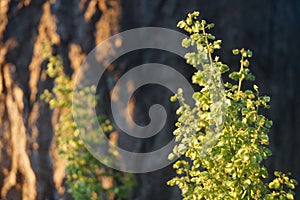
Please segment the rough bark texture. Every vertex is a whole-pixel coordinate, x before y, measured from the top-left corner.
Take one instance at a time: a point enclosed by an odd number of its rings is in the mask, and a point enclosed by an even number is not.
[[[300,64],[298,48],[300,44],[299,30],[300,4],[298,0],[259,1],[219,0],[215,1],[133,0],[38,0],[0,0],[0,161],[0,177],[1,199],[71,199],[65,192],[63,183],[64,169],[62,162],[58,156],[53,141],[53,124],[55,116],[44,102],[40,100],[40,95],[45,88],[51,88],[53,83],[45,74],[45,65],[42,55],[42,41],[51,42],[57,46],[57,53],[62,55],[66,72],[71,75],[79,68],[82,61],[95,45],[119,31],[144,26],[156,26],[176,29],[176,23],[191,11],[200,9],[204,17],[216,24],[215,35],[224,41],[222,51],[223,61],[237,67],[238,61],[231,57],[231,49],[245,47],[253,50],[252,68],[263,93],[272,96],[271,111],[267,113],[274,123],[271,134],[271,147],[274,155],[267,164],[271,170],[291,171],[296,179],[300,180],[300,135],[300,111],[299,88]],[[162,146],[171,139],[175,119],[174,112],[176,106],[169,103],[168,91],[162,87],[147,86],[136,92],[133,110],[135,121],[140,124],[147,124],[149,119],[147,115],[149,106],[155,103],[163,104],[170,115],[168,122],[160,134],[150,139],[133,141],[125,136],[120,135],[121,142],[134,142],[133,148],[138,151],[145,151]],[[131,54],[116,64],[106,77],[102,86],[104,93],[108,94],[111,87],[111,81],[120,76],[130,68],[139,64],[150,62],[158,62],[172,66],[188,77],[192,73],[191,68],[185,65],[183,60],[167,53],[149,50]],[[175,175],[170,166],[155,172],[137,175],[138,183],[131,199],[147,200],[154,199],[181,199],[178,189],[166,186],[166,181]],[[106,109],[104,104],[104,112],[109,113]]]

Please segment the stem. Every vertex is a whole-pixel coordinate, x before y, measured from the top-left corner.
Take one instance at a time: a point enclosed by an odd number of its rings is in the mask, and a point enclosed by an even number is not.
[[[237,93],[238,97],[241,89],[242,82],[244,78],[241,76],[239,79],[238,89]],[[242,56],[241,62],[239,74],[241,74],[243,71],[244,70],[243,65],[244,58]]]
[[[205,41],[207,46],[206,46],[208,51],[209,59],[209,63],[212,68],[212,61],[213,63],[211,53],[208,47],[209,45],[208,37],[206,36],[204,35],[206,35],[205,28],[204,26],[202,30],[203,31],[203,35],[205,36],[206,41]]]

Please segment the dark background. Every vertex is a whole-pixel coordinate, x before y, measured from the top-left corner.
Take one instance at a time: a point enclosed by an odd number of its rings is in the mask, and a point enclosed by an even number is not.
[[[217,38],[223,40],[223,49],[219,53],[223,61],[234,68],[238,66],[238,58],[231,55],[231,49],[244,47],[253,50],[254,56],[251,61],[251,68],[256,78],[256,82],[260,87],[261,94],[271,95],[271,109],[265,113],[273,122],[270,138],[273,154],[266,163],[271,173],[274,169],[292,173],[294,178],[300,180],[300,103],[299,99],[300,69],[300,22],[300,0],[253,0],[249,1],[233,0],[217,0],[213,1],[203,0],[99,0],[92,1],[86,0],[23,0],[0,0],[0,160],[0,187],[3,191],[4,182],[10,180],[7,176],[10,170],[16,170],[16,182],[12,182],[12,188],[7,195],[7,199],[24,199],[25,190],[31,192],[37,191],[37,199],[49,199],[70,198],[62,192],[63,167],[52,142],[53,136],[53,127],[51,121],[55,115],[39,97],[45,88],[52,88],[53,81],[45,76],[45,66],[41,52],[41,41],[53,41],[57,46],[56,50],[63,58],[66,73],[71,75],[78,70],[83,59],[98,43],[116,33],[133,28],[151,26],[163,27],[177,30],[176,23],[188,13],[198,9],[206,20],[217,24],[213,32]],[[146,151],[162,145],[171,139],[176,119],[174,113],[177,106],[169,103],[169,92],[162,87],[146,86],[136,92],[133,110],[135,121],[140,124],[148,123],[147,111],[150,105],[159,102],[164,105],[169,114],[168,122],[160,134],[148,140],[135,141],[134,148],[139,151]],[[172,66],[188,77],[192,74],[192,68],[185,65],[183,60],[167,53],[148,50],[127,55],[114,64],[114,68],[107,73],[100,88],[103,99],[103,112],[109,114],[107,102],[109,92],[112,88],[110,84],[130,68],[143,63],[158,62]],[[131,199],[145,200],[160,199],[180,199],[179,189],[166,186],[166,181],[174,176],[174,172],[170,166],[158,171],[137,175],[138,184],[133,193]],[[30,180],[30,174],[36,176],[37,184],[33,187]],[[120,143],[130,142],[129,138],[121,135]],[[16,168],[12,163],[18,163]]]

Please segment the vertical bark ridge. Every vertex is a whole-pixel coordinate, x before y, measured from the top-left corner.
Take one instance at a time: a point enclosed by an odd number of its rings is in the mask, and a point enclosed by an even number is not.
[[[16,185],[17,181],[17,174],[19,171],[23,178],[21,185],[22,195],[22,199],[27,200],[34,200],[36,197],[36,177],[32,169],[30,161],[29,156],[26,150],[26,143],[27,141],[25,123],[24,125],[23,116],[24,107],[23,100],[23,94],[22,89],[15,84],[13,79],[15,68],[12,64],[6,64],[3,68],[3,76],[4,84],[6,92],[5,104],[7,113],[7,119],[9,122],[9,126],[11,149],[11,165],[10,170],[4,181],[1,191],[1,198],[6,200],[6,196],[9,190]]]

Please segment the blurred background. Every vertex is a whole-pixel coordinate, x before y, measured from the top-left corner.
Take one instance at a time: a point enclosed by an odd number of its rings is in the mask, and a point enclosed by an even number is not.
[[[53,88],[53,80],[45,75],[46,65],[42,50],[43,42],[53,43],[53,52],[62,57],[65,73],[71,76],[78,70],[86,55],[100,42],[119,32],[139,27],[155,26],[179,30],[176,26],[178,21],[186,17],[187,13],[198,10],[207,21],[215,23],[214,35],[223,41],[222,50],[218,52],[223,62],[234,68],[238,66],[238,58],[231,56],[231,49],[244,47],[253,50],[255,56],[251,60],[251,69],[256,78],[256,84],[260,86],[260,93],[271,96],[271,109],[265,112],[269,119],[273,120],[273,126],[270,133],[270,146],[273,154],[266,163],[270,171],[279,170],[292,173],[295,179],[300,180],[300,55],[300,0],[253,0],[249,1],[233,0],[191,0],[187,1],[179,0],[0,0],[0,181],[1,199],[73,199],[66,193],[64,181],[64,163],[58,155],[55,142],[53,113],[40,97],[44,90]],[[171,140],[176,120],[175,111],[178,105],[169,103],[170,92],[163,87],[149,85],[136,90],[131,108],[136,123],[141,125],[149,123],[148,108],[155,103],[163,104],[168,113],[167,123],[161,132],[153,138],[134,140],[120,133],[119,144],[132,143],[132,149],[138,152],[146,152],[162,146]],[[98,87],[101,98],[99,105],[101,112],[110,118],[109,94],[115,82],[128,70],[143,63],[156,62],[172,66],[190,79],[193,69],[185,64],[185,60],[170,53],[148,49],[149,50],[132,52],[116,61],[105,75]],[[179,188],[166,186],[166,182],[176,174],[171,165],[158,171],[136,175],[137,183],[132,192],[130,199],[140,200],[165,199],[181,199]]]

